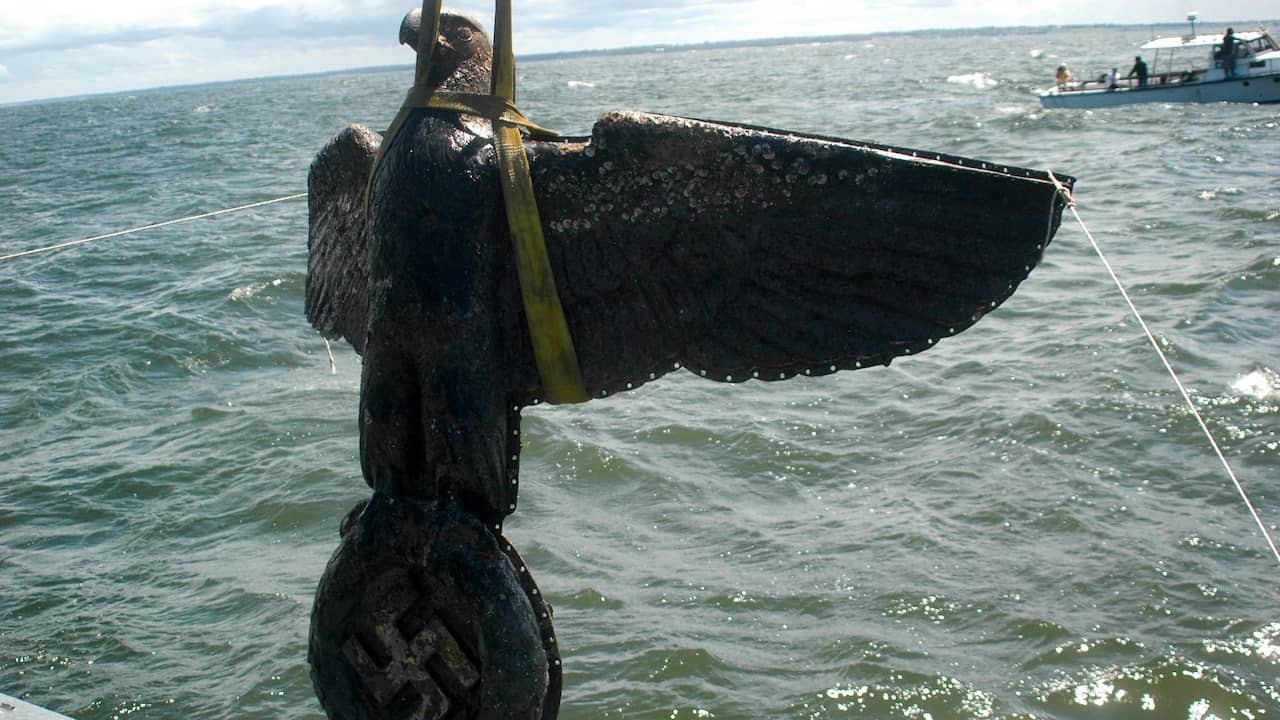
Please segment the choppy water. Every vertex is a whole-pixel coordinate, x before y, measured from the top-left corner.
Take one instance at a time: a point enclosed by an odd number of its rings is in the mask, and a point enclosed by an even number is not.
[[[676,374],[623,398],[526,412],[521,508],[506,526],[555,608],[566,671],[563,718],[1262,718],[1280,715],[1280,569],[1080,230],[1068,218],[1042,265],[1005,306],[968,332],[890,368],[733,388]],[[337,347],[337,375],[303,316],[306,203],[292,202],[2,263],[0,278],[0,690],[81,718],[319,718],[304,657],[311,597],[346,509],[367,494],[357,463],[358,357]],[[581,134],[603,110],[627,107],[813,131],[1052,169],[1077,176],[1080,211],[1122,275],[1273,531],[1280,520],[1280,128],[1277,108],[1233,105],[1138,106],[1100,112],[1042,111],[1033,95],[1063,59],[1080,73],[1122,63],[1148,30],[1078,29],[989,35],[915,35],[848,42],[526,62],[521,68],[522,108],[541,123]],[[304,190],[309,159],[347,121],[386,125],[410,80],[408,71],[253,82],[0,108],[0,254]]]

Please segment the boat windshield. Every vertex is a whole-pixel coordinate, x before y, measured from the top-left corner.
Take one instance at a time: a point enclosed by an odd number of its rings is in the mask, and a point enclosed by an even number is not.
[[[1255,55],[1270,51],[1277,49],[1274,41],[1267,33],[1255,39],[1247,44]]]

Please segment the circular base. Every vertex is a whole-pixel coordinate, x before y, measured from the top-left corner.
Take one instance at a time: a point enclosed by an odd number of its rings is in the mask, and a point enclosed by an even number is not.
[[[427,505],[376,495],[365,507],[358,506],[343,523],[343,539],[324,572],[313,607],[309,656],[314,687],[329,718],[348,720],[433,720],[437,718],[534,719],[553,720],[558,712],[562,673],[549,611],[521,558],[507,540],[447,498]]]

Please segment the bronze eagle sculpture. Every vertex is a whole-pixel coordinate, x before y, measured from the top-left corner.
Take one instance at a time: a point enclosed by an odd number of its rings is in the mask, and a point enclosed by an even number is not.
[[[555,718],[560,701],[560,662],[548,607],[500,524],[517,506],[521,410],[546,398],[524,314],[499,181],[492,123],[464,112],[413,109],[386,148],[379,133],[350,125],[319,153],[310,170],[306,316],[326,338],[346,338],[363,357],[359,417],[361,466],[374,498],[356,508],[343,523],[342,539],[316,595],[310,646],[313,682],[331,718]],[[1058,227],[1072,178],[948,155],[749,126],[637,112],[614,112],[599,118],[589,136],[525,140],[528,162],[547,253],[588,397],[607,398],[681,369],[718,382],[773,381],[883,365],[900,356],[918,353],[967,328],[1009,297],[1038,262]],[[478,22],[445,12],[430,56],[431,86],[456,92],[489,93],[493,47]],[[417,48],[420,15],[402,25],[401,41]]]

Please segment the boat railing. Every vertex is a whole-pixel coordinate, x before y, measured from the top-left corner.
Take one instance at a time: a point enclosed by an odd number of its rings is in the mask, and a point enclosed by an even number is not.
[[[1059,93],[1107,90],[1133,90],[1195,82],[1202,80],[1206,72],[1204,69],[1187,69],[1189,70],[1155,73],[1149,75],[1145,86],[1141,85],[1137,77],[1119,77],[1109,88],[1104,76],[1094,79],[1075,82],[1071,82],[1064,86],[1059,86]]]

